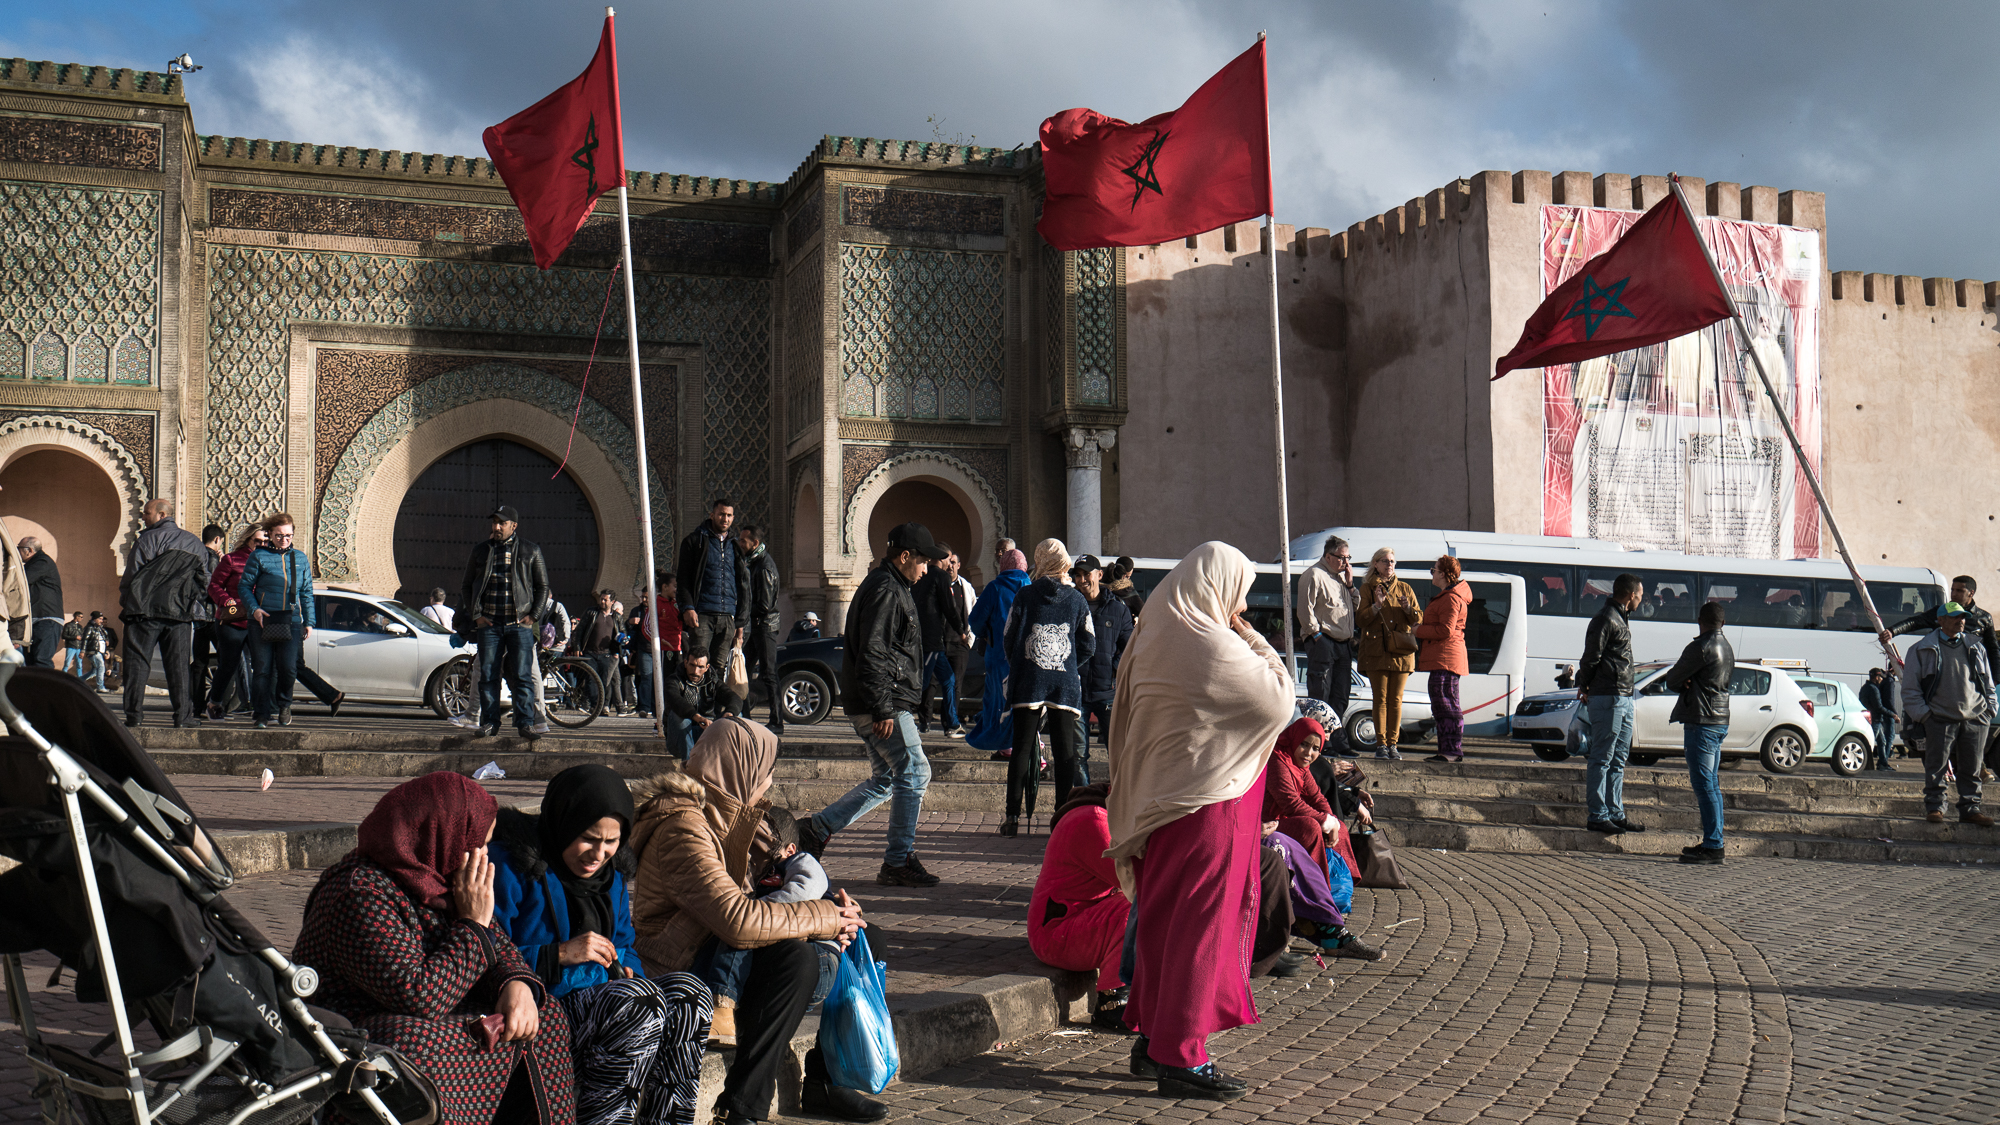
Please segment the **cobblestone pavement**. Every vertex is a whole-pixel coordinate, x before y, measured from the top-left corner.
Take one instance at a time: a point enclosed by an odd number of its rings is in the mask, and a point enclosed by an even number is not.
[[[1761,948],[1786,998],[1793,1034],[1795,1060],[1789,1119],[1803,1122],[1996,1121],[2000,1114],[2000,872],[1980,868],[1843,864],[1774,859],[1729,863],[1721,869],[1688,867],[1635,857],[1595,856],[1581,862],[1660,892],[1722,922]]]

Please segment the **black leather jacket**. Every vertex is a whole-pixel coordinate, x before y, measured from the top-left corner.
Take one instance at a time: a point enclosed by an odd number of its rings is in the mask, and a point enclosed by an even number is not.
[[[769,549],[760,549],[756,556],[744,559],[748,574],[748,605],[742,606],[749,621],[744,627],[775,634],[782,626],[778,605],[780,578],[778,566]]]
[[[1709,725],[1728,725],[1731,715],[1729,688],[1734,666],[1733,650],[1722,629],[1718,629],[1696,637],[1685,647],[1677,662],[1664,677],[1665,687],[1680,694],[1669,719],[1674,723]]]
[[[664,695],[666,708],[682,718],[692,718],[698,714],[714,718],[727,714],[741,713],[741,701],[725,686],[720,669],[710,668],[701,680],[690,682],[681,669],[672,669],[664,678]]]
[[[921,700],[922,678],[922,632],[911,584],[892,566],[879,563],[863,582],[849,608],[841,674],[844,709],[849,716],[870,716],[878,721],[889,718],[895,711],[917,712]]]
[[[1629,626],[1625,612],[1608,599],[1587,628],[1584,652],[1578,664],[1576,680],[1578,688],[1591,694],[1630,696],[1632,692],[1633,651]]]
[[[541,620],[550,605],[550,585],[543,554],[538,545],[521,537],[517,534],[510,575],[516,612],[535,621]],[[488,538],[474,547],[462,581],[461,602],[455,622],[461,633],[469,633],[476,618],[481,615],[481,596],[484,589],[489,556],[496,543]],[[499,625],[512,625],[516,622],[495,622]]]

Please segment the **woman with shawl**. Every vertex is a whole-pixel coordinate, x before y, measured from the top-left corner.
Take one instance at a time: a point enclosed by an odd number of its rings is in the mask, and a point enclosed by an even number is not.
[[[1409,676],[1415,668],[1417,645],[1411,630],[1423,617],[1411,586],[1395,576],[1396,557],[1392,549],[1382,548],[1375,551],[1357,599],[1357,667],[1369,678],[1378,743],[1377,759],[1402,760],[1397,745],[1400,736],[1402,696]]]
[[[839,957],[817,941],[831,940],[844,947],[864,923],[860,905],[841,890],[837,898],[791,903],[751,898],[745,891],[755,863],[761,865],[758,842],[778,751],[777,735],[738,715],[713,721],[691,750],[687,761],[640,784],[633,847],[640,859],[632,896],[637,951],[649,976],[690,970],[699,977],[719,946],[752,951],[751,965],[735,1010],[737,1048],[715,1108],[718,1123],[743,1125],[768,1118],[778,1073],[805,1012],[829,992]],[[887,1108],[855,1091],[832,1086],[818,1048],[807,1053],[801,1105],[805,1110],[856,1121],[880,1120]]]
[[[968,744],[978,749],[993,752],[994,760],[1004,760],[1011,752],[1013,737],[1012,709],[1008,706],[1006,686],[1010,669],[1004,647],[1003,631],[1017,594],[1029,581],[1025,556],[1018,549],[1010,549],[999,554],[999,574],[983,588],[969,616],[968,625],[978,638],[984,641],[984,688],[982,710],[978,720],[966,735]]]
[[[607,767],[591,764],[563,769],[547,785],[539,814],[502,810],[488,852],[495,870],[495,918],[564,1009],[571,1027],[578,1125],[631,1125],[643,1118],[647,1125],[692,1123],[701,1060],[710,1019],[710,993],[697,977],[682,972],[648,980],[636,950],[628,889],[637,854],[623,846],[636,812],[626,780]]]
[[[503,930],[493,925],[494,871],[484,848],[495,826],[496,802],[480,785],[461,775],[440,772],[413,779],[388,792],[358,828],[358,847],[323,873],[308,900],[293,960],[317,968],[323,981],[313,1000],[404,1055],[437,1089],[441,1123],[466,1125],[533,1120],[543,1125],[570,1125],[576,1118],[567,1014]]]
[[[1271,746],[1294,712],[1293,684],[1275,651],[1242,618],[1254,571],[1242,552],[1218,541],[1197,547],[1165,577],[1146,602],[1118,673],[1110,748],[1111,792],[1107,807],[1111,846],[1121,887],[1136,911],[1136,957],[1125,1021],[1144,1037],[1133,1058],[1134,1072],[1156,1074],[1161,1094],[1231,1101],[1249,1092],[1246,1081],[1221,1074],[1207,1058],[1206,1036],[1258,1019],[1248,986],[1253,924],[1258,898],[1263,777]]]
[[[1016,595],[1003,632],[1005,659],[1008,669],[1007,698],[1014,717],[1005,817],[998,834],[1009,837],[1016,835],[1024,800],[1031,820],[1038,786],[1039,735],[1045,728],[1050,734],[1057,806],[1067,801],[1075,773],[1083,704],[1081,670],[1095,652],[1095,634],[1089,602],[1067,582],[1071,559],[1062,541],[1050,538],[1038,544],[1030,584]]]

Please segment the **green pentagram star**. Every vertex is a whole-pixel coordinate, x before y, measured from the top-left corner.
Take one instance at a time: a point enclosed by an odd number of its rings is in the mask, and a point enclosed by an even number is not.
[[[1155,162],[1162,146],[1170,133],[1156,132],[1135,161],[1121,170],[1123,174],[1132,179],[1135,184],[1132,208],[1136,208],[1145,191],[1150,190],[1156,194],[1164,195],[1155,170]]]
[[[1584,293],[1562,319],[1566,320],[1580,316],[1585,320],[1586,339],[1592,339],[1604,319],[1611,317],[1635,318],[1635,314],[1623,304],[1620,298],[1631,277],[1622,278],[1608,287],[1599,286],[1593,277],[1586,275]]]
[[[594,196],[598,190],[595,179],[594,153],[600,143],[595,130],[594,113],[588,118],[586,136],[583,145],[570,156],[571,162],[584,169],[589,177],[589,193]]]

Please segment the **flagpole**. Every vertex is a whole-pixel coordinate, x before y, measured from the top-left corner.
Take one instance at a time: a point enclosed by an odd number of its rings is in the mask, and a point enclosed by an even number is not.
[[[1679,177],[1675,175],[1670,178],[1673,189],[1703,251],[1715,282],[1729,302],[1732,320],[1793,450],[1800,469],[1807,481],[1832,535],[1838,552],[1850,574],[1878,638],[1888,631],[1853,560],[1832,512],[1817,474],[1807,457],[1784,404],[1777,395],[1734,296],[1724,281]],[[1901,668],[1903,663],[1891,639],[1882,642],[1886,654],[1894,667]]]
[[[1280,532],[1281,597],[1286,674],[1296,681],[1295,650],[1296,624],[1294,620],[1290,557],[1289,513],[1280,340],[1280,320],[1278,300],[1278,249],[1273,205],[1265,217],[1265,241],[1269,262],[1269,312],[1279,526]],[[1271,147],[1267,78],[1265,119],[1266,132],[1267,176]],[[1266,32],[1259,31],[1259,42],[1267,41]]]
[[[647,598],[645,609],[652,658],[653,716],[655,731],[663,737],[664,672],[662,667],[655,552],[639,342],[626,180],[621,173],[618,195],[622,269],[627,310],[628,350],[631,377],[639,509]],[[622,154],[622,104],[619,117],[619,149]],[[614,8],[606,6],[606,20],[615,18]],[[614,104],[620,103],[614,79]]]

